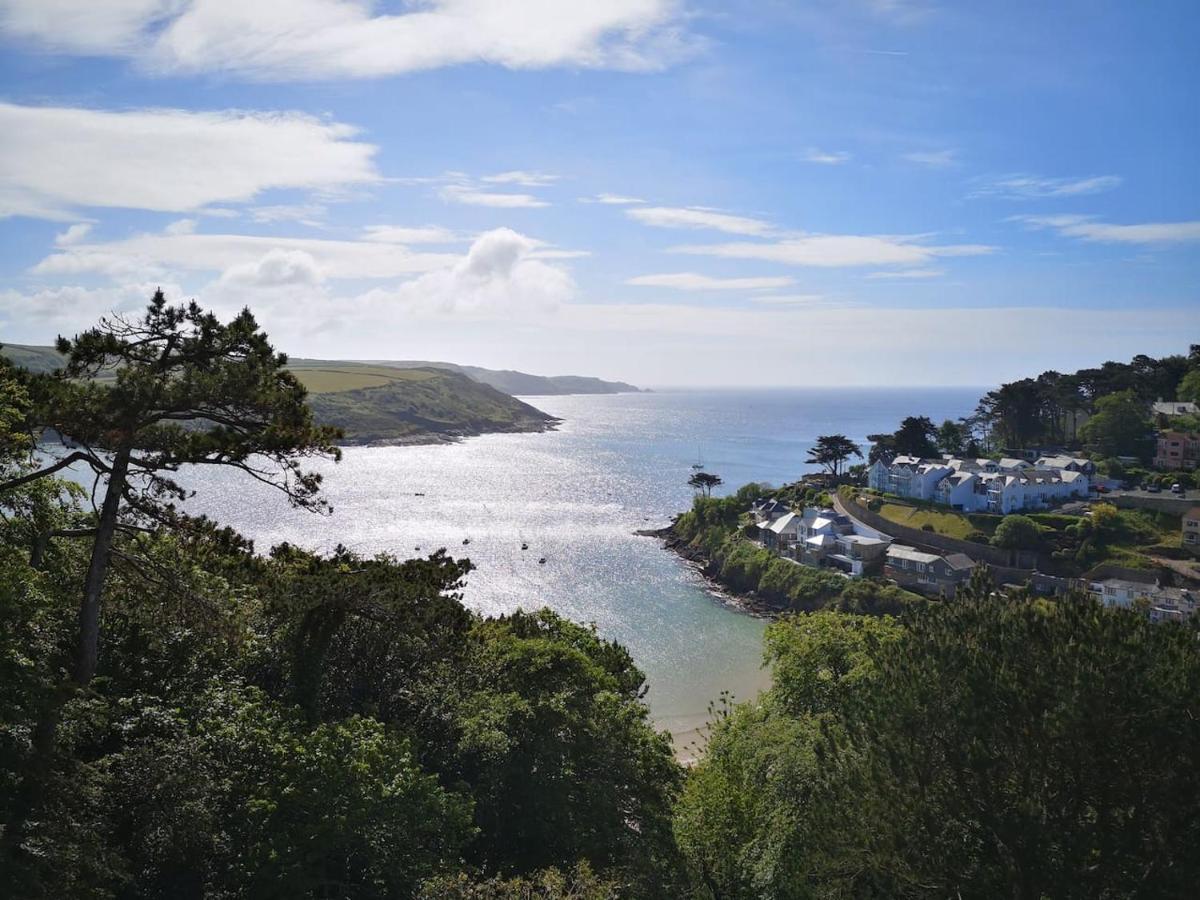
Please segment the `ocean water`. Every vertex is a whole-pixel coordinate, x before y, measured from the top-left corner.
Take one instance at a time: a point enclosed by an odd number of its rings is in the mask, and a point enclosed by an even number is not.
[[[340,543],[364,554],[386,551],[402,557],[424,555],[442,546],[476,564],[465,589],[465,604],[488,615],[547,606],[576,621],[595,623],[601,634],[625,645],[648,677],[650,709],[659,727],[671,730],[681,748],[691,743],[708,716],[708,706],[723,690],[747,700],[768,683],[761,665],[763,622],[722,604],[698,575],[653,539],[635,536],[635,530],[666,525],[673,514],[691,506],[692,491],[686,483],[698,458],[732,490],[749,480],[782,484],[812,469],[803,462],[817,435],[839,431],[864,444],[867,433],[893,430],[905,414],[925,414],[937,421],[970,413],[982,388],[856,389],[677,391],[636,394],[522,398],[563,420],[558,430],[541,434],[487,435],[450,445],[348,448],[340,465],[319,465],[334,513],[326,518],[291,509],[279,495],[235,473],[212,469],[190,473],[188,482],[198,493],[188,506],[252,537],[261,550],[284,540],[324,551]]]

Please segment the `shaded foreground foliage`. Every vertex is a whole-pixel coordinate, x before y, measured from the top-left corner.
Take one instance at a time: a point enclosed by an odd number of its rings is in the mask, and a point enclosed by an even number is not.
[[[1200,747],[1200,661],[1194,629],[1158,626],[1131,612],[1103,610],[1083,596],[1052,603],[1023,596],[999,597],[978,577],[957,599],[913,609],[903,623],[823,612],[783,620],[769,630],[768,655],[775,665],[775,685],[759,703],[726,711],[715,726],[706,757],[690,776],[676,816],[677,836],[701,896],[717,898],[882,897],[1190,897],[1200,873],[1195,844],[1200,837],[1200,774],[1194,764]]]

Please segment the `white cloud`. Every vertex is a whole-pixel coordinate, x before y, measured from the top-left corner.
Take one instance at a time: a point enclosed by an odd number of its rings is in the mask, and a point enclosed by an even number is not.
[[[769,223],[757,219],[733,215],[701,207],[634,207],[626,210],[627,216],[644,224],[666,228],[699,229],[717,230],[734,234],[747,235],[766,235],[772,230]]]
[[[312,227],[320,227],[327,211],[326,207],[321,204],[309,203],[307,204],[288,204],[257,206],[248,210],[249,215],[253,222],[262,223],[295,222]]]
[[[50,343],[57,333],[72,334],[91,326],[101,317],[113,313],[136,312],[148,304],[156,289],[162,287],[173,299],[182,296],[183,292],[176,284],[155,282],[134,282],[98,288],[73,285],[56,286],[26,293],[15,290],[0,290],[0,319],[7,337],[17,335],[13,339],[33,343]]]
[[[272,250],[301,251],[309,255],[330,278],[387,279],[441,268],[457,258],[450,254],[415,253],[401,246],[377,241],[348,241],[227,234],[159,234],[145,235],[109,242],[79,243],[62,248],[38,262],[31,270],[36,275],[101,274],[117,277],[149,278],[164,272],[223,272],[232,267],[255,263]]]
[[[868,279],[924,279],[935,278],[943,276],[945,272],[941,270],[933,269],[906,269],[895,271],[882,271],[869,273],[865,277]]]
[[[791,277],[739,277],[725,278],[713,277],[691,272],[646,275],[627,279],[626,284],[636,286],[661,287],[691,291],[705,291],[722,290],[745,291],[784,288],[794,283]]]
[[[913,163],[933,168],[946,168],[958,165],[957,151],[953,149],[945,149],[936,151],[917,151],[904,154],[902,158]]]
[[[56,234],[54,241],[55,245],[59,247],[66,247],[80,242],[89,234],[93,227],[93,223],[77,223],[71,225],[63,232]]]
[[[581,198],[581,202],[611,205],[628,205],[641,204],[647,202],[640,198],[619,195],[608,193],[601,193],[592,198]]]
[[[378,288],[367,292],[356,301],[402,313],[460,313],[480,315],[504,315],[516,313],[541,313],[554,311],[575,296],[576,286],[567,271],[531,257],[540,243],[507,228],[498,228],[480,235],[472,244],[467,254],[451,266],[430,272],[393,288]]]
[[[522,193],[504,193],[479,190],[463,184],[451,184],[440,189],[440,195],[444,201],[460,204],[498,208],[539,208],[549,206],[549,203],[533,195]]]
[[[561,176],[543,173],[519,170],[515,170],[487,176],[483,176],[480,180],[487,183],[504,184],[513,184],[525,187],[542,187],[550,185],[560,180]]]
[[[59,107],[33,107],[0,102],[0,219],[7,215],[68,216],[77,207],[119,207],[171,212],[195,212],[209,204],[246,201],[271,188],[324,189],[376,181],[372,145],[352,140],[354,128],[297,113],[191,112],[180,110],[145,110],[118,112]]]
[[[772,307],[782,307],[811,306],[815,304],[825,302],[827,298],[818,294],[789,294],[785,295],[777,295],[755,296],[750,299],[751,303]]]
[[[367,240],[386,243],[406,244],[425,243],[450,243],[458,241],[459,237],[453,232],[441,226],[429,226],[411,227],[384,225],[374,225],[363,228]]]
[[[606,0],[602,3],[566,3],[559,0],[435,0],[402,4],[398,14],[375,14],[375,3],[364,0],[292,0],[270,3],[260,0],[109,0],[0,0],[0,29],[10,37],[36,43],[49,51],[127,57],[148,69],[169,72],[226,71],[269,80],[374,77],[468,63],[488,63],[515,69],[575,67],[639,70],[658,69],[688,55],[698,44],[681,27],[678,0]]]
[[[850,154],[845,151],[824,151],[814,147],[810,147],[805,153],[802,158],[806,162],[829,165],[837,165],[847,162],[850,158]]]
[[[324,281],[325,274],[311,254],[301,250],[272,249],[256,261],[233,266],[223,273],[220,280],[223,284],[244,287],[314,286]]]
[[[1009,199],[1035,199],[1079,196],[1100,193],[1117,187],[1123,182],[1119,176],[1109,175],[1080,178],[1051,178],[1022,174],[1015,174],[981,181],[968,196],[973,198],[993,196]]]
[[[917,238],[897,236],[818,235],[795,236],[769,243],[738,242],[710,245],[690,245],[673,248],[675,252],[719,257],[762,260],[797,266],[822,267],[849,267],[875,265],[920,266],[940,257],[986,255],[995,251],[994,247],[976,244],[954,245],[932,245],[918,242]]]
[[[191,218],[184,218],[169,223],[164,229],[164,233],[168,235],[182,235],[191,234],[195,232],[197,224],[196,220]]]
[[[1093,242],[1142,245],[1171,244],[1200,241],[1200,221],[1156,222],[1121,225],[1098,221],[1092,216],[1066,214],[1045,216],[1018,216],[1012,218],[1035,228],[1051,228],[1063,235]]]

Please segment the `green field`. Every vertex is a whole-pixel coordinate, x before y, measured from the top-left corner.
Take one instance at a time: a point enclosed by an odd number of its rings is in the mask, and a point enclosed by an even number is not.
[[[288,367],[312,394],[321,394],[378,387],[397,382],[419,382],[441,377],[441,373],[423,369],[403,369],[373,365],[340,364],[336,367],[299,364]]]
[[[880,515],[889,520],[908,527],[919,529],[928,524],[939,534],[960,539],[966,539],[967,535],[979,529],[966,515],[950,511],[938,511],[893,503],[885,502],[879,511]]]

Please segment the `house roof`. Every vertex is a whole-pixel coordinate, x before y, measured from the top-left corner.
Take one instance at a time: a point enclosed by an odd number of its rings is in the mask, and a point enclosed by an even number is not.
[[[1169,416],[1173,415],[1194,414],[1200,411],[1200,408],[1196,402],[1173,401],[1160,401],[1154,403],[1152,408],[1154,413]]]
[[[794,512],[789,512],[772,522],[766,527],[774,533],[779,534],[785,530],[794,522],[798,525],[798,517]]]
[[[961,553],[951,553],[944,557],[948,565],[957,570],[971,569],[975,567],[975,562],[965,554]]]
[[[1009,458],[1001,458],[998,464],[1002,469],[1017,469],[1029,467],[1031,464],[1027,461],[1023,459]]]
[[[1185,515],[1185,519],[1200,519],[1200,506],[1189,509]]]
[[[850,534],[839,537],[841,541],[862,546],[874,546],[890,544],[890,540],[886,540],[857,534]]]
[[[935,554],[919,551],[914,548],[903,545],[898,545],[894,544],[887,549],[887,557],[892,558],[905,559],[918,562],[927,563],[932,563],[942,558]]]
[[[894,465],[919,466],[923,460],[920,457],[904,455],[906,456],[896,456],[892,461],[893,466]]]

